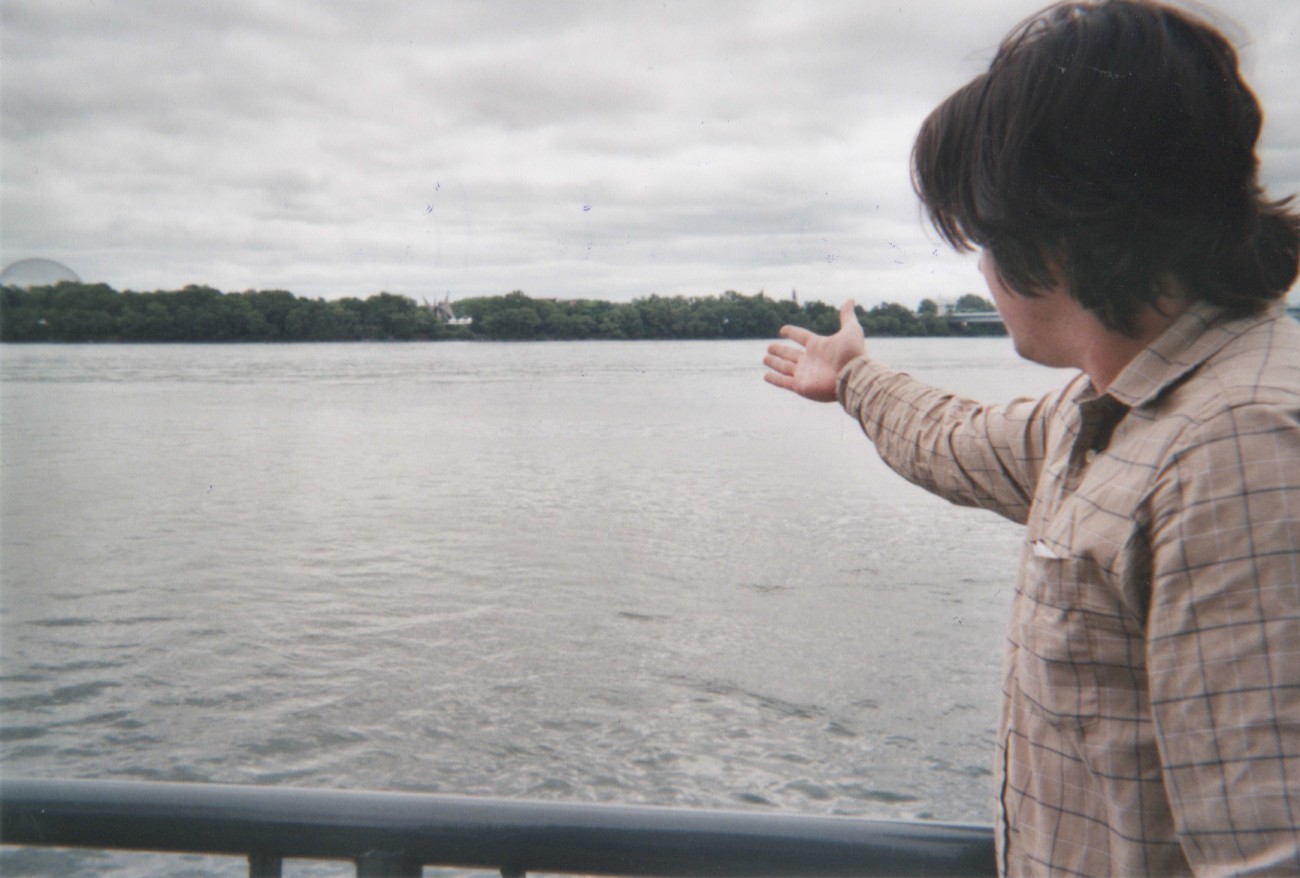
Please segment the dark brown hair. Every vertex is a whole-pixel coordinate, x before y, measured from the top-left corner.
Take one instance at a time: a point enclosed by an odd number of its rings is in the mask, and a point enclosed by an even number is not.
[[[1171,6],[1141,0],[1058,3],[1022,24],[1005,39],[989,69],[946,100],[924,122],[913,149],[913,183],[936,230],[957,249],[987,248],[1008,288],[1031,296],[1063,279],[1070,293],[1111,330],[1133,334],[1135,315],[1177,283],[1192,300],[1208,300],[1239,314],[1253,313],[1284,294],[1296,277],[1300,250],[1300,218],[1289,210],[1289,201],[1268,201],[1258,183],[1255,147],[1263,118],[1259,103],[1239,75],[1236,52],[1216,29]]]

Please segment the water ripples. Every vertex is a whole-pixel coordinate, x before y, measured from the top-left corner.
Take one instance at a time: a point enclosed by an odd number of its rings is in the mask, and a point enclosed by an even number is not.
[[[1019,533],[986,515],[952,511],[890,476],[842,414],[797,406],[760,382],[761,344],[680,345],[89,347],[6,350],[0,429],[4,460],[0,611],[0,760],[11,775],[283,784],[895,817],[988,820],[988,776],[1002,619]],[[118,861],[76,860],[85,875]]]

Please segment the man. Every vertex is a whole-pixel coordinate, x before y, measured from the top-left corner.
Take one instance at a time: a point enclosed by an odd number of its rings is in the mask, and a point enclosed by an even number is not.
[[[1300,325],[1285,316],[1279,301],[1296,278],[1300,223],[1283,202],[1268,202],[1257,183],[1256,143],[1262,116],[1227,41],[1211,27],[1176,9],[1140,0],[1058,4],[1018,28],[1005,40],[989,70],[950,97],[925,121],[912,154],[915,186],[939,234],[959,249],[982,249],[980,267],[1018,353],[1036,362],[1082,370],[1065,388],[1041,399],[987,407],[926,387],[867,358],[852,303],[843,306],[839,333],[826,337],[788,326],[766,355],[767,381],[814,400],[841,402],[896,472],[953,502],[987,508],[1027,526],[1009,625],[997,754],[999,863],[1009,875],[1300,874]]]

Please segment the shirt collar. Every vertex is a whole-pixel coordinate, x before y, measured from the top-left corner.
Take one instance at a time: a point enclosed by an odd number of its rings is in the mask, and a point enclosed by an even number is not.
[[[1196,302],[1191,305],[1159,336],[1127,365],[1104,393],[1131,409],[1151,401],[1170,386],[1195,369],[1249,328],[1272,318],[1272,310],[1244,319],[1227,319],[1221,307],[1204,302]]]

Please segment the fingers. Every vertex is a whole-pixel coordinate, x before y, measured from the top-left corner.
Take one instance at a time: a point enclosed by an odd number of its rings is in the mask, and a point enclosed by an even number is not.
[[[791,325],[785,325],[780,328],[779,333],[781,337],[788,339],[806,347],[810,341],[818,336],[810,330],[799,326]],[[858,325],[855,309],[856,305],[854,299],[848,299],[839,309],[840,328],[853,327]]]
[[[793,377],[775,372],[769,372],[764,374],[764,380],[768,383],[786,390],[794,391],[795,387]]]
[[[768,383],[780,388],[790,391],[797,392],[794,376],[798,364],[804,353],[801,349],[786,344],[774,343],[769,346],[767,355],[763,359],[764,365],[770,370],[764,374],[764,380]]]
[[[781,337],[789,339],[799,344],[806,346],[809,340],[814,337],[814,333],[805,328],[791,325],[786,325],[781,327],[779,333]]]
[[[770,359],[779,359],[784,361],[797,362],[803,355],[803,350],[789,345],[778,343],[773,343],[769,345],[767,355],[764,361],[766,362]]]
[[[768,353],[763,360],[764,365],[774,372],[784,376],[793,375],[799,361],[804,353],[800,350],[787,345],[773,344],[768,348]]]

